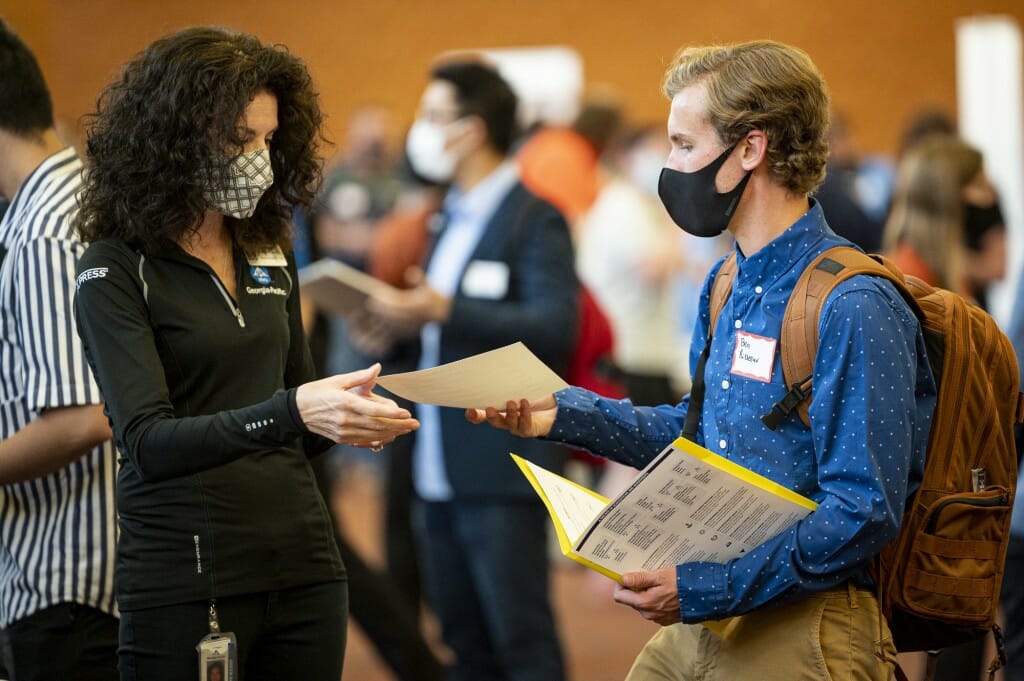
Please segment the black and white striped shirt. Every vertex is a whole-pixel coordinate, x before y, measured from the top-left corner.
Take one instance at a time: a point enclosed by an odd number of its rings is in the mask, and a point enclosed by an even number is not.
[[[76,265],[84,249],[72,226],[83,165],[71,147],[48,158],[24,181],[0,224],[0,438],[8,438],[49,408],[102,403],[100,393],[88,367],[74,324],[73,307]],[[0,628],[57,603],[76,602],[115,614],[113,579],[116,532],[114,483],[116,473],[114,447],[109,441],[55,473],[34,480],[0,487]]]

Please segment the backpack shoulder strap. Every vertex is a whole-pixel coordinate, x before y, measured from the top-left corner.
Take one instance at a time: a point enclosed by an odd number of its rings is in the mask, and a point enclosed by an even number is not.
[[[773,430],[795,409],[805,425],[809,425],[809,408],[815,356],[818,345],[818,327],[821,310],[832,290],[840,283],[854,276],[865,274],[883,277],[893,282],[920,318],[920,310],[913,296],[907,289],[902,274],[891,262],[879,256],[871,256],[851,247],[835,247],[822,253],[807,266],[796,284],[785,312],[781,330],[780,349],[784,381],[790,389],[786,396],[774,405],[771,411],[762,417],[762,421]]]
[[[710,321],[706,342],[693,373],[693,377],[687,414],[681,434],[684,438],[695,441],[703,406],[705,390],[704,374],[715,326],[722,310],[731,294],[732,286],[737,269],[735,252],[731,252],[727,257],[717,272],[711,288],[709,303]]]
[[[718,318],[731,294],[734,279],[737,271],[736,255],[734,250],[726,258],[717,273],[711,289],[709,303],[710,321],[708,337],[710,339],[716,326]]]

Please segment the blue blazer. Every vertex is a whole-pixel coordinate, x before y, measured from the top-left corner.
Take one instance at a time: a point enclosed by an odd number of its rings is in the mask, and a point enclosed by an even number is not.
[[[555,371],[563,374],[576,338],[578,285],[575,274],[572,240],[565,220],[555,208],[529,192],[521,183],[517,183],[497,208],[460,278],[448,321],[441,327],[440,363],[447,363],[520,341]],[[565,446],[534,439],[523,439],[484,424],[474,425],[467,422],[462,409],[441,408],[442,441],[447,475],[457,500],[513,498],[536,499],[535,493],[508,454],[513,452],[557,472],[564,466]],[[509,273],[506,288],[482,291],[466,282],[466,272],[479,263],[503,263]]]

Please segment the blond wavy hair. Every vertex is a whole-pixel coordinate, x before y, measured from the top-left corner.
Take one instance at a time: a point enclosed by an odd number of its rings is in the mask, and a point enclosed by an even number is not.
[[[683,89],[699,82],[706,83],[707,119],[725,145],[735,145],[751,130],[763,131],[768,139],[767,160],[770,177],[793,194],[806,196],[812,193],[824,179],[828,148],[826,133],[829,122],[829,95],[821,74],[804,51],[778,42],[763,40],[724,46],[689,47],[680,51],[664,76],[663,91],[670,100]]]

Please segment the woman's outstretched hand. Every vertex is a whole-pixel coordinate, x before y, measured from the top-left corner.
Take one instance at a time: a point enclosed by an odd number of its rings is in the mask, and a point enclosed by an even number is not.
[[[466,410],[466,419],[475,424],[486,422],[494,427],[508,431],[518,436],[526,438],[547,436],[550,431],[557,413],[557,404],[553,394],[531,401],[523,399],[518,402],[508,401],[504,410],[500,411],[492,407],[484,409],[472,408]]]
[[[405,409],[400,408],[394,401],[373,393],[372,390],[381,367],[378,363],[366,369],[334,376],[304,384],[296,391],[296,402],[300,416],[308,429],[337,443],[376,448],[418,428],[420,423]]]

